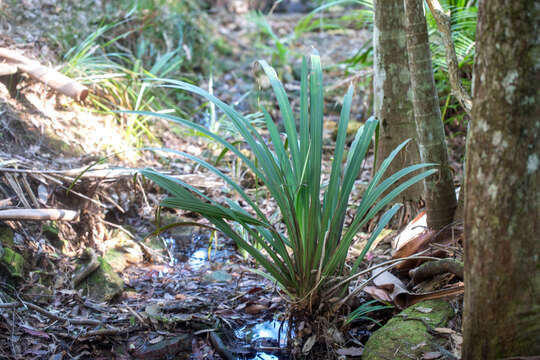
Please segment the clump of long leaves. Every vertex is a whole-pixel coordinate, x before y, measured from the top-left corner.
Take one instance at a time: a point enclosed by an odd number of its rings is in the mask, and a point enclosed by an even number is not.
[[[285,231],[280,231],[238,184],[214,166],[189,154],[172,150],[167,150],[193,160],[219,176],[236,191],[250,208],[246,210],[230,199],[226,205],[218,203],[191,185],[170,176],[146,168],[141,173],[169,192],[170,196],[162,201],[162,206],[181,209],[199,213],[226,235],[235,240],[238,246],[254,257],[263,269],[258,273],[276,283],[286,292],[298,311],[311,312],[328,303],[330,298],[345,294],[348,284],[340,277],[354,274],[373,241],[399,208],[396,204],[385,212],[363,251],[350,270],[346,270],[346,257],[354,237],[362,227],[406,188],[436,171],[430,170],[415,175],[411,174],[431,164],[414,165],[403,169],[381,181],[390,163],[407,142],[398,146],[382,164],[369,185],[361,201],[353,210],[354,216],[352,222],[346,226],[345,221],[350,195],[377,126],[377,121],[371,117],[358,132],[349,150],[344,167],[347,128],[353,93],[350,87],[343,104],[330,176],[327,184],[322,182],[323,86],[320,57],[312,54],[310,69],[306,58],[303,59],[301,79],[299,129],[298,133],[292,109],[284,89],[273,68],[263,61],[259,62],[269,79],[278,102],[284,124],[286,141],[282,137],[268,112],[262,109],[269,134],[271,145],[257,132],[248,119],[203,89],[181,81],[162,80],[161,86],[185,90],[201,96],[214,104],[228,116],[249,147],[257,161],[257,165],[223,138],[192,122],[165,114],[139,113],[163,118],[191,127],[213,138],[240,158],[264,184],[269,193],[278,206]],[[238,223],[252,240],[246,240],[232,223]],[[389,192],[391,186],[404,177],[409,178]]]

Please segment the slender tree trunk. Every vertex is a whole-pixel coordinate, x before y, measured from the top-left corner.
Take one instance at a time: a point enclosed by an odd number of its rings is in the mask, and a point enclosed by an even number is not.
[[[410,76],[408,66],[404,18],[404,8],[403,1],[374,0],[374,33],[373,37],[374,55],[374,110],[375,116],[379,121],[379,142],[377,154],[376,170],[380,167],[383,160],[401,143],[407,139],[416,137],[416,132],[410,87]],[[420,163],[420,158],[417,144],[414,140],[394,160],[386,172],[390,175],[407,166]],[[397,201],[405,204],[405,214],[415,217],[423,194],[423,188],[421,183],[417,183],[401,193]],[[403,221],[410,220],[404,217]]]
[[[424,14],[422,0],[404,0],[405,8],[405,19],[407,39],[407,47],[411,80],[413,104],[420,155],[423,162],[437,163],[439,172],[427,178],[424,182],[428,227],[435,229],[439,229],[451,223],[457,205],[451,168],[449,167],[447,149],[439,105],[439,101],[434,81],[430,50],[428,40],[427,26]]]
[[[480,3],[477,33],[477,48],[474,72],[473,114],[467,148],[465,211],[465,297],[463,326],[464,334],[463,359],[498,359],[522,356],[540,356],[540,110],[540,7],[537,2],[526,0],[489,0]]]

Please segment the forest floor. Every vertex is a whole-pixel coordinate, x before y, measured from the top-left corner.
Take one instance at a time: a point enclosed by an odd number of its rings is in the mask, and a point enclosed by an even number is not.
[[[25,208],[72,209],[79,213],[74,221],[32,221],[12,219],[0,223],[0,239],[10,239],[12,248],[24,256],[23,277],[15,280],[0,275],[0,358],[13,359],[159,359],[174,358],[207,359],[286,359],[291,356],[285,349],[288,330],[286,300],[274,285],[249,271],[257,265],[225,237],[194,227],[179,227],[157,236],[145,237],[156,229],[156,212],[163,195],[158,188],[141,178],[136,170],[150,167],[176,175],[218,200],[233,196],[220,178],[179,157],[166,157],[161,153],[135,151],[117,118],[99,112],[89,104],[80,104],[54,92],[44,84],[25,77],[19,85],[17,97],[12,98],[4,86],[0,84],[0,209]],[[339,115],[340,102],[349,82],[358,84],[353,111],[355,121],[365,121],[370,110],[370,69],[351,75],[339,62],[354,55],[348,43],[371,41],[370,31],[362,29],[330,32],[311,32],[289,45],[291,62],[286,89],[295,95],[300,83],[293,77],[299,54],[307,54],[314,48],[320,50],[323,64],[331,64],[325,70],[326,106],[329,111],[325,133],[325,146],[333,147],[332,133]],[[227,70],[213,80],[214,93],[219,98],[247,112],[265,93],[259,90],[253,64],[262,54],[252,46],[254,25],[243,16],[219,11],[210,17],[232,50],[228,59],[222,60]],[[2,18],[0,44],[53,67],[62,60],[49,34],[59,29],[67,17],[90,16],[84,10],[72,7],[68,13],[59,12],[53,2],[24,0],[12,19]],[[208,141],[161,121],[153,123],[153,131],[162,146],[209,158],[216,158],[221,151]],[[351,324],[341,336],[344,340],[324,349],[324,357],[312,352],[313,358],[359,357],[368,338],[379,325],[368,319]],[[95,259],[96,253],[110,262],[121,283],[101,292],[78,277]],[[274,14],[267,19],[275,33],[282,37],[291,32],[303,14]],[[234,174],[251,195],[260,190],[250,173],[227,157],[223,161],[224,170]],[[392,240],[397,232],[388,230],[369,254],[371,264],[392,258]],[[451,354],[459,354],[460,319],[458,315],[448,327],[452,334],[442,346]],[[162,225],[183,221],[205,222],[194,213],[161,212]],[[372,159],[370,155],[359,178],[352,200],[357,200],[371,175]],[[369,235],[368,228],[357,236],[349,255],[353,259],[360,253]],[[460,175],[461,140],[457,137],[452,143],[455,171]],[[276,213],[275,203],[261,196],[262,210],[269,214]],[[380,322],[385,323],[398,310],[383,310],[373,316]],[[328,172],[332,153],[326,151],[323,168]],[[361,305],[372,298],[364,292],[355,302]],[[452,306],[460,313],[460,297],[453,297]],[[436,280],[438,286],[455,281],[449,277]],[[454,254],[459,257],[460,247],[452,243]],[[206,81],[198,86],[209,88]]]

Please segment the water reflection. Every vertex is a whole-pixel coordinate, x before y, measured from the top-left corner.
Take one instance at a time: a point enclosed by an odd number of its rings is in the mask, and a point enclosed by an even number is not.
[[[268,346],[275,346],[281,348],[285,348],[287,344],[288,323],[275,320],[268,321],[252,326],[245,326],[235,330],[235,336],[248,344],[254,344]],[[279,360],[280,357],[272,354],[259,351],[249,360]],[[243,359],[248,359],[244,357]]]
[[[204,266],[207,261],[207,249],[198,249],[189,257],[188,262],[188,263],[192,270],[200,270],[202,266]]]
[[[256,354],[256,356],[252,359],[255,360],[279,360],[279,358],[277,356],[270,354],[260,352]]]
[[[240,339],[244,339],[248,342],[254,342],[258,340],[269,340],[278,343],[280,347],[285,347],[286,345],[288,326],[287,322],[283,322],[274,320],[261,323],[251,327],[252,326],[247,327],[247,326],[241,328],[235,331],[235,335]]]

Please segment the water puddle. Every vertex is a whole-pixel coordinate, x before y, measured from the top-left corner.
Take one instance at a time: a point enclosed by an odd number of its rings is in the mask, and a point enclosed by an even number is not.
[[[265,349],[265,351],[257,351],[254,355],[246,357],[246,356],[239,357],[238,359],[249,360],[278,360],[288,358],[280,356],[280,353],[287,347],[287,341],[288,323],[274,320],[257,324],[253,326],[244,326],[234,331],[234,334],[237,339],[242,342],[249,345],[250,348]]]
[[[192,270],[197,271],[201,269],[204,265],[208,263],[208,252],[207,248],[202,248],[204,249],[198,249],[193,252],[189,257],[187,263],[190,267]]]
[[[217,244],[214,240],[210,245],[210,234],[204,232],[200,233],[194,232],[192,229],[186,228],[184,233],[179,235],[178,232],[170,236],[163,236],[163,240],[167,248],[167,252],[170,259],[169,266],[173,267],[178,266],[189,268],[190,271],[197,272],[207,269],[211,263],[216,262],[225,263],[231,254],[230,247],[226,246],[218,241]]]

